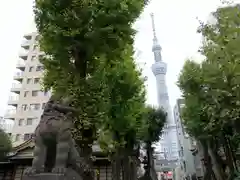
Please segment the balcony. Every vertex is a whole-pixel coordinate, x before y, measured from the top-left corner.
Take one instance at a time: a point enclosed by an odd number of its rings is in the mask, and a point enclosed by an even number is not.
[[[25,34],[24,37],[26,40],[31,40],[32,39],[32,35],[34,34],[30,33],[29,34]]]
[[[21,43],[21,47],[27,50],[29,49],[31,44],[30,40],[25,40]]]
[[[25,69],[26,63],[22,60],[18,60],[17,65],[16,63],[16,68],[21,70],[22,71],[26,70]]]
[[[10,96],[8,100],[8,105],[15,106],[16,108],[19,100],[19,96]]]
[[[21,59],[26,60],[27,60],[28,55],[23,53],[20,53],[19,56]]]
[[[9,119],[14,120],[14,119],[16,113],[16,109],[9,109],[5,112],[4,117],[5,119]]]
[[[22,84],[18,83],[13,83],[11,88],[11,92],[15,92],[14,93],[20,94],[20,91],[22,87]]]
[[[19,80],[23,78],[23,72],[16,72],[14,75],[14,79],[17,80]]]
[[[19,53],[19,57],[24,60],[27,60],[28,55],[28,51],[23,49],[21,49]]]

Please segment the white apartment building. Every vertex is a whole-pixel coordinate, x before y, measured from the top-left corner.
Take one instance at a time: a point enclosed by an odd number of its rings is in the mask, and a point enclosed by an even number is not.
[[[24,39],[21,45],[21,51],[19,55],[19,59],[16,66],[16,71],[13,78],[13,82],[8,103],[8,109],[3,117],[6,119],[10,119],[14,121],[14,124],[11,132],[12,136],[13,145],[18,145],[26,140],[30,138],[36,127],[39,121],[44,107],[50,96],[50,92],[43,92],[41,87],[40,80],[43,75],[43,66],[38,60],[40,56],[44,54],[43,52],[40,52],[37,42],[37,33],[32,33],[24,35]]]

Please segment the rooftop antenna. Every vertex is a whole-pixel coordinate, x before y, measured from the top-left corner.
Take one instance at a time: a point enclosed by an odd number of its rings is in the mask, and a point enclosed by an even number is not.
[[[155,25],[154,18],[154,14],[153,13],[149,14],[151,15],[152,24],[153,38],[156,39],[157,39]]]

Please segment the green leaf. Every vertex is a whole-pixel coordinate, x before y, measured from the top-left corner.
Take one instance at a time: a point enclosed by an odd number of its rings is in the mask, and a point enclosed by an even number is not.
[[[1,128],[0,131],[0,160],[2,160],[6,157],[7,153],[11,151],[12,147],[12,145],[9,135],[5,133]]]

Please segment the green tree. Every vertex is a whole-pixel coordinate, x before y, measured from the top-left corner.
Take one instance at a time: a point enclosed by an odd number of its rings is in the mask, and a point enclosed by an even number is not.
[[[202,23],[198,30],[203,36],[204,40],[200,51],[206,58],[202,63],[198,64],[193,62],[187,61],[179,77],[179,85],[184,95],[186,106],[183,110],[183,118],[189,133],[199,140],[201,140],[204,135],[204,143],[208,145],[206,147],[214,166],[217,179],[232,179],[235,171],[237,170],[236,165],[236,151],[239,145],[239,131],[239,89],[240,78],[239,74],[240,70],[239,56],[240,30],[239,32],[240,14],[239,5],[235,5],[217,9],[213,14],[216,21],[211,24],[207,23],[207,24]],[[226,163],[219,155],[219,151],[223,151],[225,155]],[[224,165],[227,165],[230,171],[230,173],[225,172]],[[201,127],[198,132],[194,127]]]
[[[133,43],[135,32],[132,26],[141,13],[147,1],[131,0],[124,1],[96,0],[91,1],[71,0],[35,0],[35,5],[34,10],[35,16],[35,20],[39,34],[39,42],[41,50],[46,53],[40,60],[45,69],[45,74],[43,79],[43,83],[45,90],[52,90],[54,94],[69,97],[72,101],[71,105],[79,109],[78,115],[74,119],[75,127],[73,131],[74,137],[81,148],[84,158],[91,164],[91,146],[98,137],[98,133],[103,132],[114,135],[121,130],[120,138],[112,137],[114,148],[119,144],[124,148],[129,149],[126,144],[133,146],[135,139],[136,130],[135,125],[138,121],[144,101],[143,91],[141,81],[136,70],[133,61]]]
[[[220,136],[225,152],[227,159],[227,163],[230,169],[230,176],[236,171],[236,156],[235,152],[240,144],[236,144],[239,140],[239,118],[240,106],[239,101],[240,97],[239,94],[240,86],[239,88],[240,79],[239,75],[240,69],[239,57],[240,30],[239,32],[240,16],[239,4],[217,9],[213,14],[216,20],[216,23],[211,25],[207,24],[203,24],[200,29],[200,30],[206,39],[206,43],[202,46],[202,53],[206,55],[207,59],[206,72],[211,79],[209,80],[208,85],[211,89],[213,93],[212,99],[213,99],[215,106],[209,106],[207,110],[210,115],[211,124],[218,124],[222,133]]]
[[[35,21],[37,25],[37,28],[41,36],[40,40],[41,48],[44,52],[60,62],[60,64],[66,68],[70,66],[74,66],[76,72],[78,72],[81,78],[85,78],[87,74],[93,72],[97,68],[95,62],[99,60],[95,57],[105,55],[109,61],[118,57],[125,48],[125,44],[133,44],[133,40],[135,31],[132,27],[133,24],[139,16],[147,2],[146,1],[132,0],[122,1],[100,0],[86,1],[76,0],[72,1],[68,0],[64,1],[58,0],[35,0],[35,6],[34,10],[35,14]]]
[[[122,61],[118,61],[107,70],[108,74],[106,77],[107,81],[110,98],[109,105],[108,119],[105,119],[102,123],[102,132],[99,140],[102,148],[109,152],[111,157],[112,163],[113,175],[113,179],[120,179],[121,162],[123,162],[124,175],[123,179],[136,179],[136,159],[137,153],[134,147],[139,145],[138,135],[138,131],[141,127],[142,115],[145,109],[145,93],[144,89],[143,80],[140,73],[137,69],[133,59],[133,51],[131,46],[126,46],[126,48],[122,55]]]
[[[144,117],[142,125],[142,131],[140,131],[141,135],[141,140],[144,142],[147,154],[147,168],[145,174],[145,175],[149,177],[150,175],[150,169],[153,168],[153,149],[152,145],[160,140],[163,130],[163,128],[166,122],[167,118],[167,114],[160,108],[156,108],[149,106],[146,107],[146,108]]]
[[[206,167],[206,171],[203,179],[211,179],[211,177],[215,177],[215,173],[213,172],[212,165],[212,160],[209,155],[209,151],[210,149],[209,144],[214,139],[212,138],[218,134],[212,130],[206,129],[206,125],[207,127],[209,122],[207,111],[206,113],[206,107],[208,99],[207,96],[210,96],[209,92],[206,92],[206,88],[203,76],[203,70],[201,67],[201,65],[193,61],[186,61],[178,81],[178,85],[183,92],[183,96],[185,100],[185,106],[181,110],[181,115],[185,125],[187,132],[191,136],[197,140],[201,146],[203,151],[203,155],[204,163]]]
[[[12,147],[12,145],[9,135],[5,133],[1,128],[0,130],[0,160],[4,160],[5,156],[6,158],[7,153],[11,151]]]

